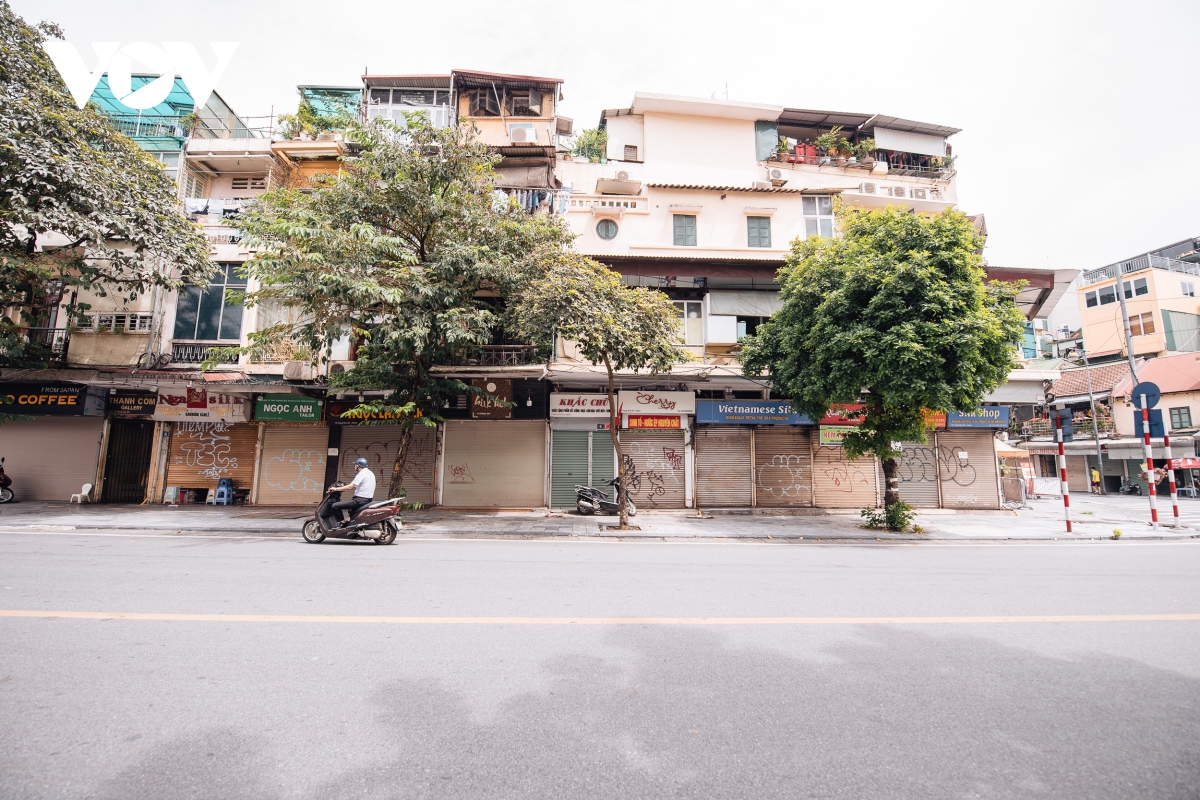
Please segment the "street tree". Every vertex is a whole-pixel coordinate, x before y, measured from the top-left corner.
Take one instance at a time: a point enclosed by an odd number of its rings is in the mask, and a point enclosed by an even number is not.
[[[88,308],[73,299],[81,288],[128,303],[155,287],[176,288],[188,282],[203,282],[214,268],[204,235],[182,215],[176,196],[176,187],[158,163],[116,130],[92,105],[79,110],[41,44],[48,38],[62,38],[62,31],[50,22],[31,26],[13,12],[6,0],[0,0],[0,311],[0,364],[41,367],[49,357],[49,348],[22,330],[47,325],[53,309],[66,297],[68,316],[74,316]]]
[[[276,304],[292,310],[294,320],[252,333],[249,351],[291,340],[316,359],[329,356],[335,343],[349,336],[354,368],[330,378],[331,386],[382,392],[378,400],[358,406],[353,412],[401,425],[400,445],[391,475],[390,495],[399,494],[414,427],[441,422],[441,410],[462,394],[481,393],[467,383],[435,371],[435,366],[468,363],[500,332],[506,301],[539,254],[559,252],[569,239],[566,229],[547,216],[527,214],[494,189],[496,157],[467,130],[433,127],[425,115],[415,114],[404,127],[383,120],[352,127],[345,133],[355,149],[335,178],[305,189],[284,188],[266,194],[240,217],[238,225],[258,252],[245,264],[245,274],[262,285],[245,296],[246,304]]]
[[[986,282],[980,255],[984,243],[968,219],[957,210],[926,217],[895,206],[874,210],[857,210],[842,206],[837,213],[842,235],[835,238],[812,237],[795,242],[779,274],[783,308],[742,342],[741,358],[747,375],[766,375],[778,393],[792,399],[794,409],[814,419],[824,417],[834,404],[863,404],[862,410],[853,415],[858,424],[842,443],[848,457],[871,454],[881,460],[886,478],[885,512],[898,502],[897,443],[925,441],[925,411],[973,411],[1015,366],[1015,345],[1022,333],[1025,318],[1012,301],[1019,286]]]
[[[669,373],[673,365],[690,360],[690,356],[678,345],[680,334],[676,308],[664,294],[644,288],[625,287],[620,275],[589,258],[570,252],[556,257],[517,295],[510,314],[512,328],[519,335],[549,353],[559,338],[576,344],[581,355],[595,365],[602,364],[606,367],[611,439],[615,452],[620,454],[619,423],[615,393],[615,372],[619,370],[647,370],[653,373]],[[628,491],[623,458],[618,457],[620,528],[628,527]]]

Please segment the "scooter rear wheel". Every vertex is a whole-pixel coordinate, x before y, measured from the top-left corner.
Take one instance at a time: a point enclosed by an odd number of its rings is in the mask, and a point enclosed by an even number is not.
[[[309,543],[321,543],[326,538],[322,531],[318,522],[314,520],[310,520],[305,523],[302,530],[304,540]]]
[[[10,488],[0,489],[0,503],[7,503],[12,501],[14,497],[14,493]]]
[[[388,545],[395,541],[397,534],[397,527],[388,520],[380,524],[381,534],[378,538],[374,539],[374,542],[379,545]]]

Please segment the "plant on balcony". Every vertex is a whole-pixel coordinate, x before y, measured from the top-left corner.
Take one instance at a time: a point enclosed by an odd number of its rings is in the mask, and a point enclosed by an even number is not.
[[[1022,336],[1025,320],[1013,301],[1021,286],[986,282],[981,263],[982,241],[967,217],[954,209],[929,218],[893,206],[875,210],[858,210],[838,204],[842,237],[814,237],[796,242],[779,275],[783,308],[743,341],[742,359],[746,374],[770,377],[774,390],[791,399],[794,411],[821,419],[834,404],[863,404],[854,415],[858,424],[842,441],[847,458],[869,454],[881,459],[886,479],[885,507],[899,503],[896,442],[925,442],[925,411],[972,411],[979,407],[985,395],[1005,380],[1016,360],[1012,343]]]
[[[44,366],[62,351],[45,343],[60,341],[54,332],[47,333],[51,310],[67,299],[65,320],[60,314],[55,323],[60,331],[79,319],[87,306],[70,300],[77,289],[87,287],[92,293],[129,303],[156,285],[171,288],[205,279],[213,268],[204,236],[177,211],[176,187],[158,163],[117,130],[91,105],[79,110],[42,45],[49,39],[62,39],[61,30],[50,22],[31,27],[0,0],[0,249],[0,366]],[[176,268],[174,277],[159,268],[163,262]],[[49,246],[58,235],[66,245]]]
[[[567,231],[548,216],[521,213],[515,207],[494,203],[494,155],[467,129],[433,127],[424,115],[415,115],[403,126],[383,119],[352,127],[346,135],[362,149],[335,178],[309,191],[281,188],[265,194],[238,220],[248,243],[259,249],[245,265],[245,276],[257,279],[263,288],[245,294],[246,305],[269,303],[288,310],[288,319],[250,335],[250,357],[287,338],[327,359],[335,343],[349,336],[355,367],[330,379],[330,385],[387,392],[383,398],[358,409],[389,414],[401,427],[400,444],[390,480],[390,496],[398,495],[414,427],[438,423],[443,408],[461,395],[482,391],[434,370],[439,365],[468,363],[481,356],[501,321],[500,305],[528,278],[524,266],[534,259],[553,260],[570,239]]]
[[[872,138],[866,138],[858,142],[855,146],[854,151],[859,159],[864,163],[875,163],[874,154],[878,148],[876,141]]]
[[[597,163],[606,159],[607,145],[607,130],[602,128],[583,130],[575,140],[572,151],[573,155],[587,158],[590,162]]]

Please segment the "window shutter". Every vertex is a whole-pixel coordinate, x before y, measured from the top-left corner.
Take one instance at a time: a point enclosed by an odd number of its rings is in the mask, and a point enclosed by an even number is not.
[[[766,161],[776,150],[779,140],[777,122],[771,121],[757,121],[755,125],[756,147],[756,161]]]
[[[638,148],[634,145],[624,145],[624,161],[638,161]]]

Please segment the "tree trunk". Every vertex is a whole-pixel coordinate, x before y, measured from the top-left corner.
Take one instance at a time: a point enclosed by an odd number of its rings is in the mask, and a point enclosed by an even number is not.
[[[899,501],[898,484],[898,464],[896,458],[890,458],[882,460],[882,466],[885,478],[885,483],[884,506],[885,508]]]
[[[629,526],[628,510],[628,492],[625,476],[624,463],[619,443],[619,419],[617,413],[617,407],[614,389],[614,375],[611,363],[606,353],[604,360],[607,372],[608,382],[607,386],[610,414],[610,433],[618,466],[618,488],[617,499],[619,511],[619,528],[623,530]]]
[[[409,448],[413,437],[413,423],[409,422],[401,426],[401,433],[398,451],[394,462],[389,486],[388,497],[392,498],[400,495]]]

